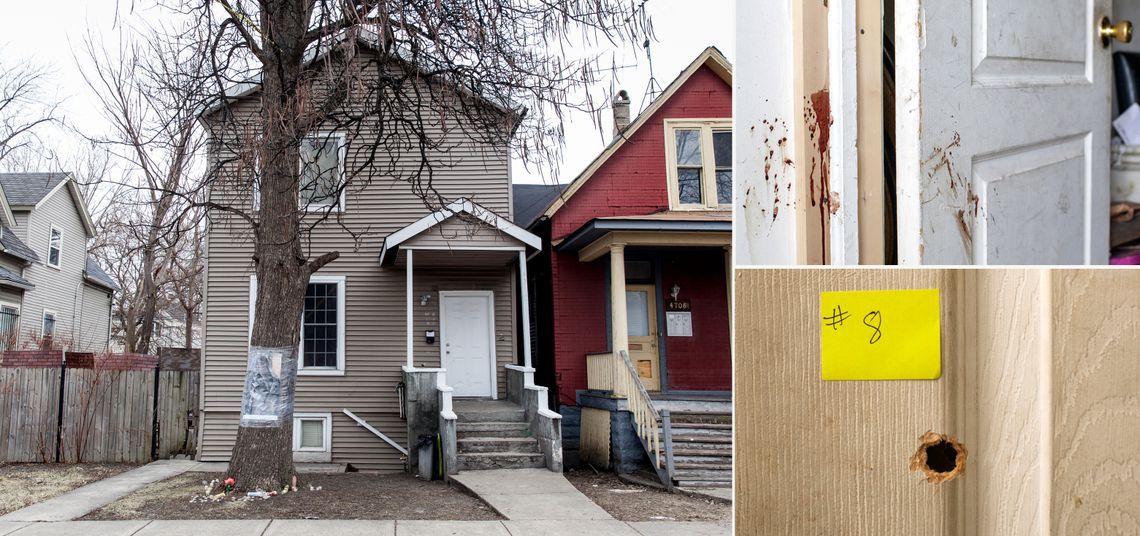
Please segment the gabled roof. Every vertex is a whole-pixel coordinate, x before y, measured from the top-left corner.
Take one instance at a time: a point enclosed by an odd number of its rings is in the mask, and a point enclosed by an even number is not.
[[[20,211],[37,209],[49,198],[62,189],[66,188],[70,194],[80,216],[81,222],[88,237],[95,237],[96,231],[81,191],[72,174],[68,172],[50,172],[46,173],[0,173],[0,208],[7,219],[13,210]],[[12,225],[15,221],[9,221],[7,225]]]
[[[37,262],[40,260],[37,254],[14,234],[15,233],[6,225],[0,233],[0,252],[6,253],[19,258],[28,262]]]
[[[6,173],[0,174],[0,185],[10,206],[15,207],[33,207],[55,190],[68,178],[69,174],[61,172],[49,172],[47,173]]]
[[[515,223],[524,228],[529,228],[534,222],[550,204],[553,199],[559,195],[567,185],[561,184],[513,184],[512,189],[513,203],[513,219]]]
[[[541,242],[540,238],[490,210],[465,198],[460,198],[440,210],[432,213],[394,232],[386,237],[380,254],[380,264],[395,262],[396,252],[401,244],[431,228],[458,214],[463,213],[470,215],[482,221],[491,227],[500,231],[534,249],[541,249]]]
[[[341,43],[348,39],[350,34],[355,35],[357,43],[378,51],[381,40],[378,32],[366,27],[360,27],[351,32],[345,29],[326,39],[319,41],[306,50],[302,61],[303,65],[308,66],[325,57]],[[254,94],[261,89],[262,73],[258,73],[250,78],[226,88],[223,97],[207,103],[197,117],[201,118],[222,109],[224,102],[233,101]],[[520,116],[526,113],[525,107],[513,102],[507,102],[482,94],[475,95],[502,111],[511,115]],[[407,58],[412,55],[407,51],[395,47],[391,52],[394,59],[408,65],[413,63]],[[422,72],[437,70],[428,58],[421,57],[417,60],[430,65],[414,65]]]
[[[101,267],[93,257],[87,256],[84,272],[85,280],[92,283],[114,291],[121,289],[115,282]]]
[[[587,168],[566,187],[562,194],[555,198],[541,215],[549,218],[553,216],[625,143],[628,139],[632,137],[701,67],[707,67],[731,86],[732,82],[732,66],[716,47],[707,48],[668,85],[663,92],[622,131],[611,142]]]

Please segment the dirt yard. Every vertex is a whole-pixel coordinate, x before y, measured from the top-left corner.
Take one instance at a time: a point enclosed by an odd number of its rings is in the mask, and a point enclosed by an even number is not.
[[[598,474],[588,469],[568,469],[564,474],[576,488],[618,520],[630,522],[645,521],[697,521],[716,522],[729,527],[731,522],[731,506],[718,501],[671,493],[659,489],[627,483],[621,480],[614,473],[602,472]]]
[[[243,496],[229,496],[215,502],[208,497],[207,487],[211,480],[225,478],[220,474],[186,473],[166,480],[155,483],[87,515],[82,520],[160,519],[382,519],[429,520],[497,520],[502,518],[482,501],[440,481],[426,482],[406,474],[386,474],[346,473],[305,475],[298,491],[263,499],[249,499]]]
[[[136,466],[128,464],[0,464],[0,516],[24,507],[59,495],[76,488],[123,472]]]

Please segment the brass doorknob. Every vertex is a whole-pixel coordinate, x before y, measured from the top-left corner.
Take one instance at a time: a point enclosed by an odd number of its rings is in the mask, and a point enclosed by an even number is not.
[[[1110,46],[1112,40],[1115,39],[1123,43],[1131,43],[1133,32],[1133,24],[1129,21],[1121,21],[1114,25],[1110,21],[1109,17],[1106,16],[1101,18],[1099,28],[1099,33],[1101,40],[1102,46],[1106,48]]]

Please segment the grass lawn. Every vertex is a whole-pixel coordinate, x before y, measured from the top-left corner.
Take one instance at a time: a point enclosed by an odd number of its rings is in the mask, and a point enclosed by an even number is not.
[[[0,516],[24,507],[59,495],[76,488],[120,473],[137,466],[129,464],[0,464]]]
[[[87,520],[159,519],[350,519],[451,520],[498,520],[503,518],[480,500],[440,481],[422,481],[409,474],[374,474],[346,473],[303,475],[298,491],[263,499],[250,499],[242,495],[228,496],[215,502],[208,499],[207,482],[225,477],[219,474],[201,473],[187,473],[155,483],[89,514],[81,519]]]

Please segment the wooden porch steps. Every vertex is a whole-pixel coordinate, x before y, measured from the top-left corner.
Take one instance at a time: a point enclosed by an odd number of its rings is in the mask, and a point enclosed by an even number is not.
[[[464,400],[455,404],[458,466],[460,471],[513,468],[545,468],[545,460],[538,441],[532,437],[522,407],[506,401],[486,401]]]
[[[673,480],[676,487],[726,488],[732,486],[732,414],[714,410],[709,411],[679,411],[670,413],[670,427],[672,443]]]

